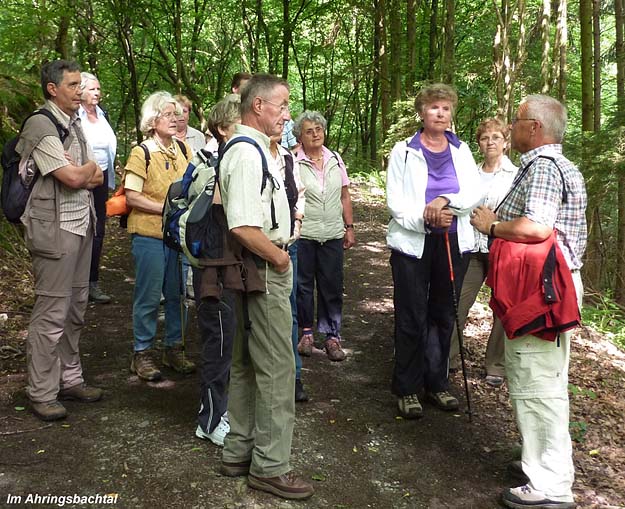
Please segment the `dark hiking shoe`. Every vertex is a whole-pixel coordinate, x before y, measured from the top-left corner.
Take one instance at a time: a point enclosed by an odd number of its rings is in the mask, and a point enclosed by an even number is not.
[[[63,400],[74,400],[84,402],[95,402],[101,399],[103,393],[102,389],[88,386],[87,384],[83,382],[66,389],[60,390],[58,395],[58,399]]]
[[[525,473],[524,473],[522,465],[522,461],[518,460],[510,462],[507,467],[508,474],[525,483],[525,484],[529,483],[529,479]]]
[[[31,410],[35,416],[44,421],[52,421],[62,419],[67,416],[67,412],[64,406],[56,400],[45,402],[30,402]]]
[[[415,419],[423,417],[423,409],[420,403],[416,394],[411,394],[398,398],[398,407],[400,415],[406,419]]]
[[[304,389],[303,383],[302,383],[301,379],[296,379],[295,384],[295,402],[305,402],[309,400],[309,398],[307,394]]]
[[[251,459],[246,461],[238,462],[230,462],[222,461],[220,465],[219,472],[223,475],[229,477],[236,477],[245,476],[249,474],[250,464],[251,466]]]
[[[340,345],[340,340],[335,337],[330,337],[325,341],[324,348],[326,352],[327,356],[331,361],[338,362],[343,361],[346,357],[346,353],[342,349]]]
[[[458,410],[459,406],[458,400],[454,397],[447,391],[440,391],[442,392],[432,393],[430,392],[426,393],[428,400],[441,410],[449,411],[453,411]]]
[[[160,380],[162,376],[161,372],[157,367],[153,358],[150,350],[143,350],[145,351],[135,352],[133,356],[130,371],[138,375],[138,377],[144,380],[151,381]]]
[[[504,382],[504,378],[503,376],[493,375],[487,375],[485,378],[485,383],[494,388],[498,388],[501,387]]]
[[[184,350],[179,346],[169,348],[167,347],[163,350],[162,363],[163,365],[172,369],[179,373],[185,374],[189,374],[194,372],[196,368],[194,363],[187,359]]]
[[[311,356],[314,343],[313,333],[307,333],[302,335],[297,348],[300,355],[308,357]]]
[[[305,499],[311,497],[314,492],[313,486],[305,481],[295,476],[294,472],[290,472],[280,476],[268,478],[257,477],[251,474],[248,475],[248,484],[251,488],[267,492],[286,499]]]
[[[97,284],[90,284],[89,291],[89,301],[94,303],[101,304],[105,304],[110,303],[111,297],[103,292],[101,290]]]
[[[567,509],[576,507],[574,502],[565,502],[548,499],[543,492],[532,489],[529,485],[525,485],[515,488],[509,488],[502,493],[502,501],[505,506],[515,509],[522,509],[526,508],[539,509]]]

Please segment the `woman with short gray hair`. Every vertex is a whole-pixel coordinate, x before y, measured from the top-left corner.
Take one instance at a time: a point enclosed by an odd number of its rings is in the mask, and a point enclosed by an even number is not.
[[[105,204],[108,197],[108,189],[115,189],[115,162],[117,142],[116,137],[108,121],[108,114],[100,107],[101,90],[99,81],[95,75],[87,72],[81,72],[81,104],[78,113],[83,131],[97,162],[104,174],[104,182],[92,190],[96,219],[94,231],[89,282],[89,301],[102,304],[110,303],[111,297],[100,290],[99,281],[99,268],[105,232],[106,212]]]
[[[323,346],[329,359],[333,361],[342,361],[347,356],[341,346],[341,332],[343,297],[343,252],[355,244],[353,217],[348,178],[344,162],[338,154],[324,146],[327,121],[318,111],[305,111],[295,120],[294,131],[301,146],[296,155],[296,160],[299,164],[301,181],[305,189],[306,212],[303,220],[298,248],[298,267],[297,310],[299,323],[302,328],[302,335],[298,345],[299,355],[310,356],[314,345],[313,326],[315,287],[317,299],[317,330],[325,336]]]
[[[147,138],[144,142],[132,149],[124,171],[124,184],[128,205],[133,208],[128,218],[128,230],[132,238],[132,253],[135,265],[135,281],[133,307],[134,352],[130,370],[140,378],[149,381],[160,379],[162,375],[153,358],[161,291],[165,298],[165,337],[162,364],[182,373],[189,373],[195,370],[194,364],[187,360],[181,343],[184,321],[181,310],[181,284],[177,253],[163,244],[162,235],[162,210],[170,184],[184,175],[192,151],[186,143],[175,138],[177,127],[176,119],[180,112],[180,105],[169,92],[156,92],[149,96],[143,104],[140,125]]]

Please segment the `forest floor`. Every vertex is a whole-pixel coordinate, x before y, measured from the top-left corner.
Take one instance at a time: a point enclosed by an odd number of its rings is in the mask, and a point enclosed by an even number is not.
[[[10,260],[0,260],[0,507],[19,507],[25,504],[9,503],[9,496],[48,495],[59,496],[117,494],[117,507],[130,508],[474,508],[498,508],[501,489],[517,484],[505,468],[519,454],[518,437],[505,385],[497,390],[484,384],[483,357],[491,318],[486,304],[475,304],[465,331],[473,412],[471,423],[465,412],[445,413],[426,405],[424,419],[409,422],[397,416],[395,399],[390,392],[393,352],[392,284],[384,235],[387,213],[378,194],[361,185],[354,192],[358,245],[347,253],[345,267],[344,343],[349,355],[343,363],[330,363],[322,352],[304,359],[303,379],[311,401],[296,405],[296,421],[292,451],[292,467],[315,485],[315,496],[304,502],[289,502],[247,488],[244,478],[231,479],[219,475],[220,448],[194,438],[198,393],[197,375],[184,376],[165,371],[166,381],[145,384],[129,373],[132,338],[131,309],[133,286],[133,267],[127,234],[110,220],[102,265],[102,287],[115,298],[110,305],[89,305],[81,349],[86,380],[106,391],[102,401],[94,404],[66,403],[70,415],[64,421],[44,424],[29,413],[24,388],[26,382],[25,341],[28,316],[33,301],[31,276],[16,271]],[[625,508],[625,355],[592,330],[584,328],[575,333],[570,371],[571,421],[576,472],[575,496],[580,508]],[[200,348],[192,310],[188,346],[191,357],[197,360]],[[461,373],[452,374],[452,389],[466,409]],[[103,504],[65,504],[69,507],[108,507]],[[57,507],[51,502],[38,507]]]

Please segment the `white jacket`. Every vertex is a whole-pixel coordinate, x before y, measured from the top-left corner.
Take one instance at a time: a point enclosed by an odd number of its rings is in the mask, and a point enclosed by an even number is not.
[[[391,153],[387,173],[387,205],[392,217],[388,225],[387,244],[390,248],[421,259],[424,247],[425,236],[428,231],[424,223],[425,195],[428,179],[428,169],[422,150],[411,147],[409,143],[413,137],[396,144]],[[449,200],[449,206],[457,217],[457,225],[459,248],[460,253],[472,250],[476,244],[469,214],[482,201],[481,181],[475,161],[468,146],[459,140],[455,134],[446,132],[460,189],[458,193],[441,195]]]

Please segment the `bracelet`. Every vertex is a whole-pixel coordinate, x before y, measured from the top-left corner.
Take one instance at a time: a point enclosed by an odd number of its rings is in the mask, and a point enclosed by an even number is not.
[[[354,225],[352,224],[344,224],[344,228],[347,229],[354,229]]]
[[[494,238],[496,237],[495,233],[494,229],[495,230],[496,225],[500,224],[500,221],[493,221],[495,222],[491,223],[489,231],[489,236]]]
[[[300,223],[300,225],[304,223],[303,222],[301,218],[295,218],[294,221],[296,221]]]

